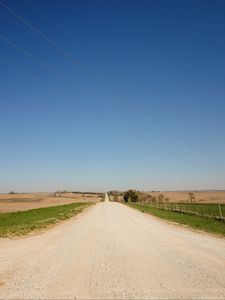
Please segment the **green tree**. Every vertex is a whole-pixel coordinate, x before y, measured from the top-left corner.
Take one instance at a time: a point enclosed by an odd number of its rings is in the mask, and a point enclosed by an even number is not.
[[[123,198],[125,202],[128,202],[130,200],[132,202],[137,202],[139,197],[139,195],[137,191],[135,190],[129,190],[125,192]]]

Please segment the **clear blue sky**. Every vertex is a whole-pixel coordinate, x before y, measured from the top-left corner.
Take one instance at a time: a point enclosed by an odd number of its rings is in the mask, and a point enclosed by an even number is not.
[[[225,7],[225,1],[159,1],[108,1],[69,1],[1,0],[0,4],[0,192],[17,191],[52,191],[60,189],[85,190],[101,190],[135,188],[145,190],[221,189],[225,189]]]

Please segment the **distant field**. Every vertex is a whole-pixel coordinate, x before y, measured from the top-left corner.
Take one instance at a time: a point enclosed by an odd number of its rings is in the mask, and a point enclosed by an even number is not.
[[[87,207],[93,203],[71,203],[71,204],[48,207],[16,212],[6,213],[0,213],[0,237],[8,237],[20,235],[23,235],[31,231],[39,229],[44,228],[59,221],[65,220],[77,214]]]
[[[195,196],[195,202],[210,203],[225,203],[225,192],[223,191],[204,191],[200,192],[193,192]],[[189,192],[165,192],[161,191],[163,192],[145,192],[145,194],[148,194],[156,197],[160,194],[162,194],[166,197],[169,198],[169,202],[187,202],[189,198]]]
[[[203,191],[199,192],[192,191],[194,194],[195,198],[194,202],[207,203],[218,203],[225,204],[225,192],[223,191]],[[179,191],[167,192],[162,191],[158,192],[141,192],[141,195],[146,194],[157,197],[161,194],[164,195],[165,198],[169,198],[169,202],[175,203],[184,202],[184,203],[189,202],[189,192],[187,191]],[[123,201],[123,196],[118,196],[118,201]],[[109,196],[111,201],[113,201],[114,196],[110,195]]]
[[[53,206],[67,204],[81,202],[98,202],[101,200],[101,196],[97,194],[78,194],[66,193],[61,195],[57,195],[53,193],[23,193],[19,194],[0,194],[0,212],[9,212],[29,210],[32,209]]]

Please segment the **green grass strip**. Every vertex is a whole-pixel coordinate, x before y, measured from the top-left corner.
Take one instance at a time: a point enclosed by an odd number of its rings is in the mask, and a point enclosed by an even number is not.
[[[213,219],[210,219],[206,217],[204,217],[192,215],[176,212],[163,210],[140,204],[130,203],[128,203],[129,206],[139,210],[146,213],[150,214],[163,219],[171,221],[190,226],[192,228],[200,230],[225,236],[225,222]]]
[[[72,204],[61,205],[48,207],[29,210],[25,211],[21,211],[8,213],[0,213],[0,237],[9,237],[27,234],[29,232],[39,229],[47,227],[48,225],[53,224],[59,221],[67,219],[77,214],[87,207],[94,203],[70,203]]]
[[[187,210],[194,213],[196,212],[197,213],[200,215],[211,216],[215,216],[219,217],[220,215],[218,204],[197,203],[196,203],[169,203],[163,205],[173,208],[176,206],[177,206],[177,208],[185,211]],[[225,217],[225,204],[220,204],[220,207],[222,215]]]

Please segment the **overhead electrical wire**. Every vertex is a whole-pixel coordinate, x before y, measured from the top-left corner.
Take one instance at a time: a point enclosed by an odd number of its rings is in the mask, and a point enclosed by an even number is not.
[[[64,78],[62,74],[60,73],[53,67],[49,64],[41,60],[17,45],[13,42],[9,40],[2,35],[0,33],[0,39],[9,45],[14,48],[18,51],[22,53],[26,56],[32,59],[38,63],[46,67],[62,78]]]
[[[0,61],[1,61],[6,64],[7,64],[23,73],[29,76],[30,77],[34,78],[39,81],[43,83],[45,83],[45,81],[44,81],[40,78],[39,78],[35,75],[28,71],[24,70],[24,68],[22,68],[18,65],[13,62],[12,62],[7,59],[0,56]]]
[[[38,12],[38,14],[42,16],[45,20],[54,26],[65,35],[69,37],[69,38],[73,40],[75,38],[72,35],[67,32],[57,23],[51,19],[44,13],[43,12],[43,11],[39,9],[41,8],[36,8],[38,7],[33,4],[33,2],[31,5],[30,1],[27,0],[23,0],[27,5],[37,12]]]
[[[137,109],[152,119],[171,134],[175,136],[184,142],[196,152],[207,159],[207,163],[212,165],[210,167],[208,164],[207,168],[216,170],[219,174],[223,171],[224,172],[224,168],[216,161],[210,158],[210,157],[200,150],[191,142],[186,138],[176,132],[170,128],[164,123],[160,120],[159,120],[154,116],[144,110],[138,106]],[[50,39],[47,35],[43,33],[33,25],[24,18],[22,17],[0,0],[0,5],[3,7],[21,22],[27,26],[31,30],[47,42],[59,52],[64,55],[74,63],[78,65],[82,66],[78,59],[75,58],[63,48],[58,45]],[[46,63],[45,63],[15,44],[11,42],[7,39],[1,36],[0,38],[13,47],[27,56],[44,65],[49,68],[55,71],[53,72],[58,72],[56,70]],[[183,153],[187,152],[180,146],[173,144],[164,138],[158,136],[158,138],[165,142],[170,146],[179,148]],[[26,71],[24,71],[18,66],[8,61],[1,58],[5,62],[30,75],[34,77],[33,75]],[[40,12],[37,8],[28,2],[29,1],[24,0],[24,2],[31,6],[34,9]],[[58,27],[58,25],[50,20],[44,15],[41,13],[48,21],[53,23],[54,25]],[[194,159],[202,164],[204,163],[195,157]],[[184,159],[190,163],[190,158],[188,155],[188,159]],[[149,130],[146,128],[142,128],[147,132],[149,133]],[[168,149],[163,147],[166,152]],[[177,155],[175,152],[174,154],[176,157]],[[206,166],[204,164],[204,171]],[[220,172],[217,170],[220,169]],[[225,174],[223,173],[223,177]]]
[[[151,120],[158,124],[169,132],[174,136],[176,136],[179,140],[183,140],[183,144],[184,143],[190,147],[196,152],[202,156],[207,160],[207,164],[211,165],[211,167],[215,168],[219,171],[217,172],[223,173],[223,177],[225,174],[225,170],[219,163],[212,159],[207,155],[196,147],[193,143],[186,138],[176,132],[170,128],[160,120],[159,120],[154,116],[144,110],[138,106],[136,108],[143,113],[149,117],[150,119]]]
[[[157,138],[168,145],[174,149],[176,148],[182,153],[178,153],[181,154],[179,155],[183,157],[183,154],[186,161],[188,160],[191,164],[196,166],[196,162],[202,169],[204,169],[210,172],[211,173],[212,169],[216,175],[217,173],[217,176],[221,177],[221,175],[225,177],[225,173],[220,173],[222,172],[217,169],[218,168],[212,167],[206,164],[202,161],[200,160],[196,157],[192,155],[188,154],[188,156],[186,155],[186,151],[181,147],[168,141],[164,138],[160,136],[157,136]],[[147,128],[144,128],[142,127],[146,132],[151,133]]]
[[[54,48],[59,52],[65,56],[76,65],[83,66],[80,61],[76,58],[74,57],[63,48],[51,40],[47,35],[43,33],[33,25],[24,18],[17,13],[4,3],[1,1],[0,0],[0,5],[13,15],[30,29],[47,42]]]
[[[140,134],[135,133],[136,136],[142,140],[147,143],[149,143],[149,140],[152,144],[150,145],[153,145],[156,149],[160,148],[165,152],[176,157],[177,158],[184,161],[185,162],[192,165],[196,167],[196,163],[193,162],[189,157],[185,157],[181,155],[182,154],[176,152],[161,145],[162,144],[155,143],[154,139],[144,136]],[[199,168],[205,172],[211,175],[212,175],[212,173],[207,167],[203,165],[199,165]],[[221,178],[221,175],[217,172],[213,171],[214,175],[220,178]],[[143,131],[142,132],[143,134]]]
[[[177,148],[180,152],[181,151],[185,156],[187,152],[186,151],[181,145],[174,144],[170,141],[169,141],[164,137],[157,134],[157,139],[159,139],[161,140],[170,146],[173,147]],[[199,157],[197,157],[191,153],[188,153],[188,157],[193,160],[194,160],[199,163],[203,165],[204,165],[205,168],[206,166],[205,162],[200,160]],[[217,173],[222,175],[225,176],[225,172],[221,172],[223,171],[219,169],[214,166],[209,166],[208,164],[207,168],[209,168],[211,170],[212,167]],[[147,128],[142,126],[143,130],[151,134],[152,132]]]

